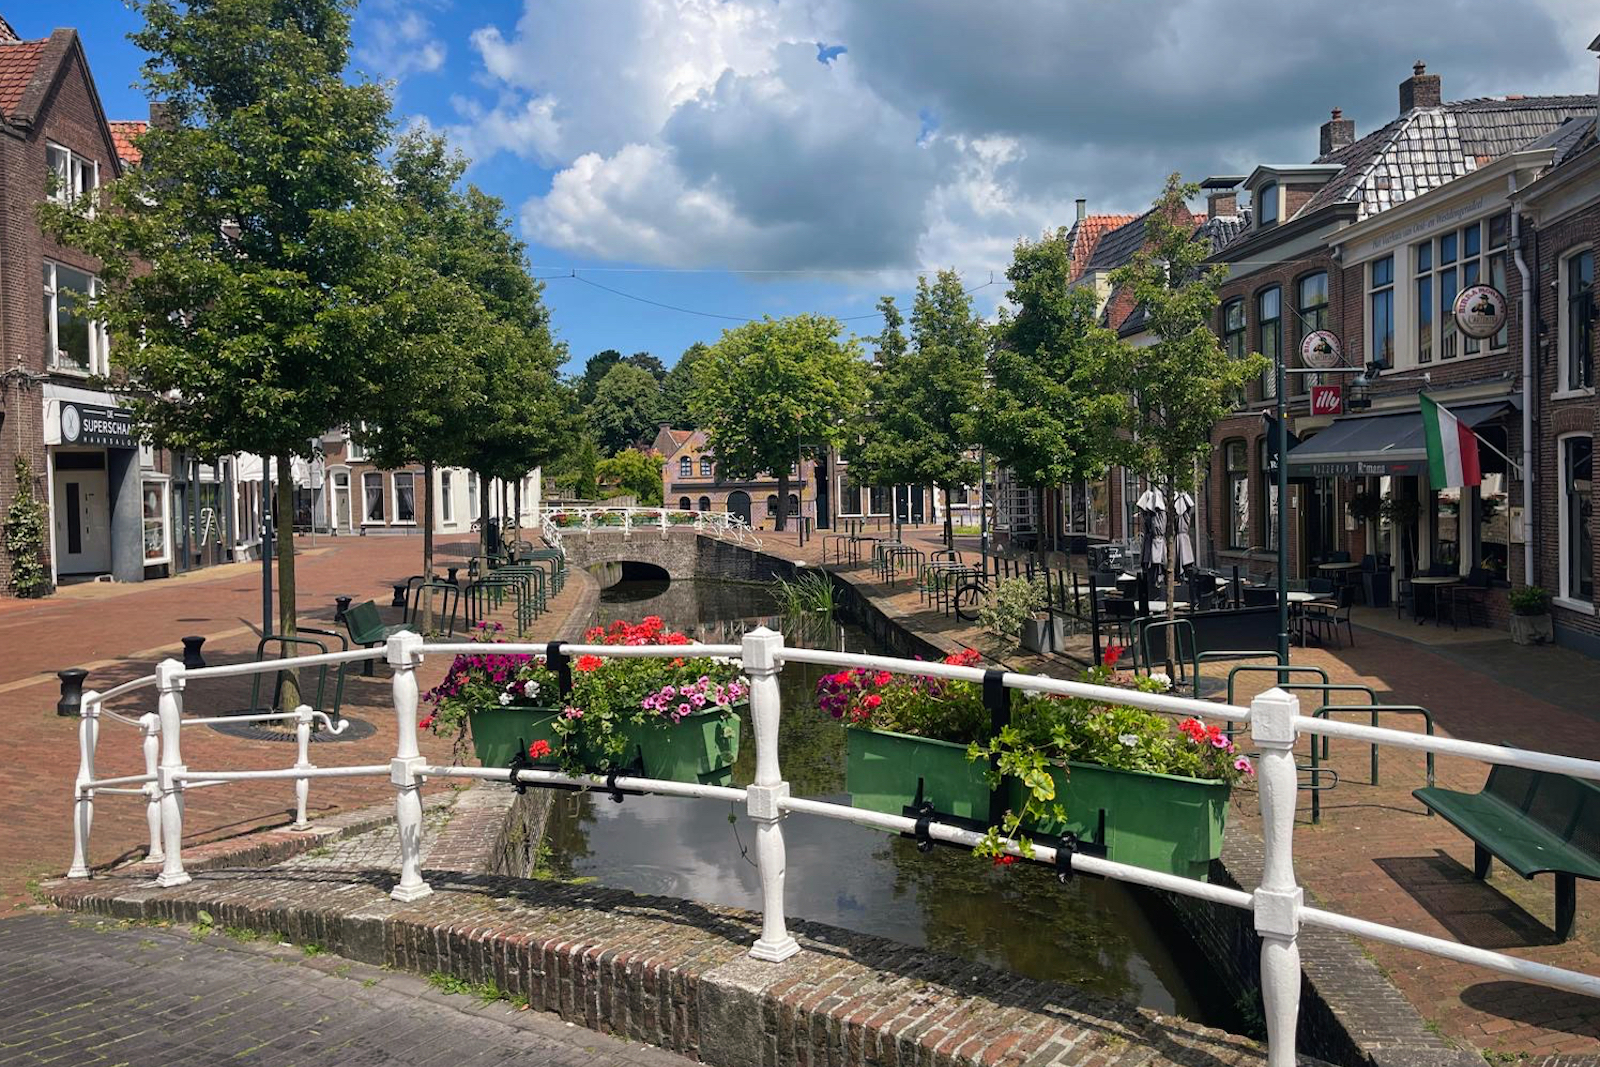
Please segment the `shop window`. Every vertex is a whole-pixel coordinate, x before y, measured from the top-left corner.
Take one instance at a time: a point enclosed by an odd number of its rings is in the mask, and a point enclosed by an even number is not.
[[[1509,526],[1509,496],[1508,475],[1505,462],[1493,449],[1506,453],[1507,435],[1502,427],[1486,426],[1475,430],[1480,438],[1491,447],[1480,449],[1481,482],[1477,489],[1477,542],[1476,558],[1480,567],[1500,579],[1506,578],[1510,547]]]
[[[1247,450],[1244,441],[1235,440],[1224,443],[1225,479],[1228,504],[1227,544],[1230,549],[1241,550],[1250,547],[1250,511]]]
[[[1080,481],[1072,483],[1070,487],[1066,530],[1067,534],[1084,535],[1088,533],[1088,484]]]
[[[1276,365],[1283,358],[1282,349],[1281,288],[1274,286],[1259,293],[1257,297],[1258,351],[1270,361],[1271,365],[1262,374],[1262,397],[1273,399],[1276,395]]]
[[[1560,587],[1562,598],[1591,605],[1593,598],[1592,507],[1592,437],[1584,435],[1564,437],[1560,441],[1562,490],[1561,495],[1561,556]]]
[[[46,143],[46,162],[50,177],[49,200],[66,207],[79,198],[98,189],[98,162],[79,155],[60,145]],[[92,200],[89,205],[89,213],[92,218],[94,208]]]
[[[679,477],[687,478],[692,476],[692,461],[690,457],[686,456],[681,456],[679,462],[679,467],[678,471]]]
[[[1594,330],[1596,315],[1594,288],[1595,274],[1595,259],[1593,250],[1584,250],[1568,256],[1563,262],[1560,280],[1563,309],[1561,324],[1560,349],[1562,356],[1564,388],[1568,390],[1592,389],[1594,384],[1593,361]]]
[[[170,562],[171,555],[168,540],[168,484],[164,481],[145,481],[142,485],[143,554],[145,566],[157,565]]]
[[[381,474],[377,472],[368,472],[362,475],[363,495],[363,524],[385,524],[385,514],[384,493]]]
[[[1395,333],[1393,275],[1394,260],[1392,254],[1375,261],[1369,266],[1369,359],[1386,367],[1393,366]]]
[[[691,509],[691,501],[689,497],[683,495],[678,502],[678,509],[682,511],[687,511]]]
[[[1461,488],[1445,487],[1435,491],[1434,520],[1434,540],[1431,558],[1433,563],[1447,565],[1459,571],[1463,546],[1462,542],[1463,526],[1462,520],[1463,492]]]
[[[1266,435],[1261,438],[1260,450],[1261,494],[1264,506],[1261,510],[1263,525],[1262,537],[1259,543],[1263,545],[1270,551],[1277,550],[1278,514],[1278,489],[1275,471],[1271,467],[1269,456],[1270,443]]]
[[[397,472],[393,475],[395,507],[395,522],[401,524],[415,524],[415,497],[414,492],[415,478],[411,472]]]
[[[443,523],[454,523],[453,504],[453,473],[447,469],[440,472],[440,518]]]
[[[1110,507],[1109,494],[1110,484],[1107,478],[1103,477],[1089,483],[1089,531],[1093,536],[1110,538]]]
[[[710,457],[702,456],[699,460],[699,475],[704,478],[709,478],[713,476],[713,462]]]
[[[99,281],[91,275],[68,266],[47,261],[43,265],[43,310],[46,365],[51,368],[103,374],[109,369],[109,339],[103,324],[90,318],[88,313],[91,300],[99,294]]]

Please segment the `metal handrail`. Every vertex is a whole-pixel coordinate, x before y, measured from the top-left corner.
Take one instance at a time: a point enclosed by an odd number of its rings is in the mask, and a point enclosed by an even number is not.
[[[673,526],[686,526],[692,523],[671,521],[673,516],[690,516],[696,533],[705,533],[720,539],[730,539],[741,545],[748,543],[759,550],[763,543],[744,518],[730,512],[706,512],[678,508],[637,507],[571,507],[545,511],[541,520],[541,534],[549,546],[565,554],[565,532],[580,530],[592,536],[597,526],[595,518],[617,516],[621,522],[599,524],[601,528],[615,528],[630,536],[638,531],[655,528],[663,538]],[[561,526],[555,522],[555,514],[578,517],[580,524]]]

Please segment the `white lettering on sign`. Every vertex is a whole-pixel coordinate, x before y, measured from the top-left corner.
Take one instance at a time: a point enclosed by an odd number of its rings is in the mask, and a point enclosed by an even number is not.
[[[1369,248],[1375,251],[1385,249],[1410,238],[1459,221],[1482,210],[1486,198],[1481,195],[1472,201],[1453,208],[1438,212],[1431,216],[1384,235],[1373,238],[1369,244]]]
[[[1337,415],[1343,412],[1342,386],[1336,385],[1318,385],[1311,388],[1311,414],[1316,415]]]

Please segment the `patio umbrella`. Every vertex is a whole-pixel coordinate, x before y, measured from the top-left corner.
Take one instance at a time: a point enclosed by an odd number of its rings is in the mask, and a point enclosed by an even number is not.
[[[1137,499],[1136,506],[1140,513],[1142,530],[1141,563],[1146,568],[1163,564],[1165,560],[1165,540],[1166,518],[1164,495],[1153,489],[1148,489]]]
[[[1192,495],[1187,492],[1179,492],[1174,502],[1174,508],[1176,524],[1175,553],[1180,573],[1195,565],[1195,558],[1190,535],[1196,503]]]

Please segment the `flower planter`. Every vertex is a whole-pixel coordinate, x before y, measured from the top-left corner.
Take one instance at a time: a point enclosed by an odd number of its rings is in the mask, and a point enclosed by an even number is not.
[[[1024,650],[1036,654],[1045,654],[1059,651],[1056,640],[1053,619],[1048,615],[1023,620],[1019,642]]]
[[[989,814],[990,790],[987,779],[987,762],[967,760],[967,745],[862,727],[848,729],[846,784],[854,807],[895,815],[914,802],[921,781],[923,798],[942,814],[987,821]]]
[[[1553,629],[1552,616],[1548,613],[1533,615],[1511,614],[1510,619],[1510,628],[1514,643],[1521,645],[1541,645],[1553,642]]]
[[[731,781],[732,769],[738,755],[741,725],[740,716],[735,710],[717,707],[686,716],[675,725],[669,722],[621,723],[617,726],[628,746],[622,762],[624,766],[637,766],[645,777],[711,785],[727,785]]]
[[[1091,841],[1098,834],[1100,811],[1105,811],[1105,843],[1111,860],[1171,874],[1205,880],[1211,861],[1220,855],[1231,787],[1224,781],[1111,769],[1093,764],[1068,763],[1069,773],[1053,769],[1058,801],[1065,809],[1064,821],[1047,815],[1034,821],[1026,828],[1036,833],[1058,835],[1069,831]],[[1011,810],[1020,810],[1024,797],[1020,782],[1008,782]]]
[[[554,722],[560,713],[558,709],[513,706],[505,707],[496,706],[468,712],[469,730],[475,753],[482,767],[507,767],[515,754],[542,738],[556,751],[563,741],[554,729]]]

